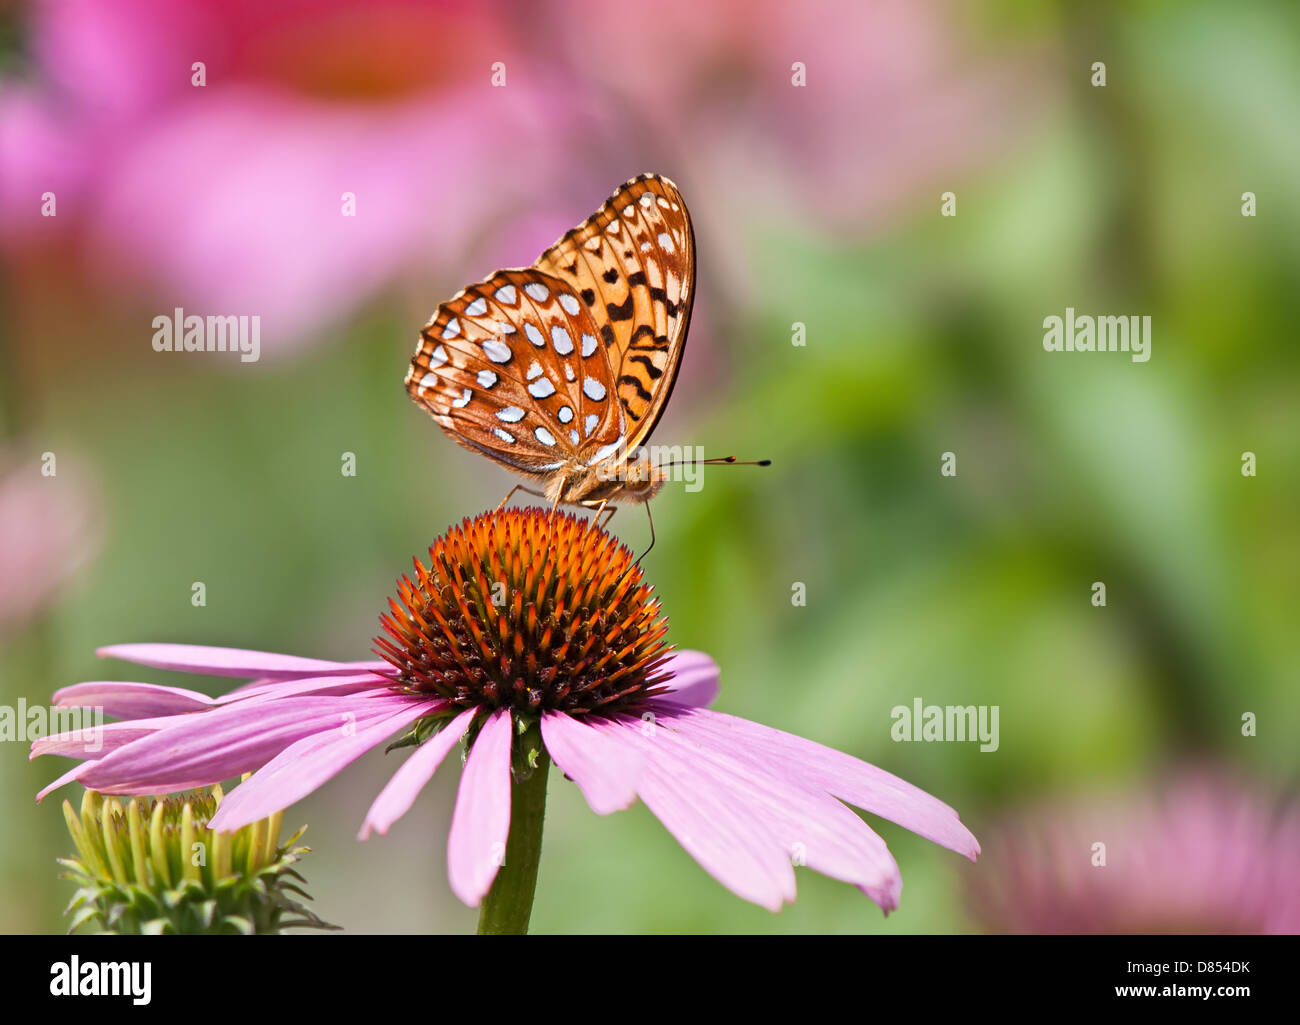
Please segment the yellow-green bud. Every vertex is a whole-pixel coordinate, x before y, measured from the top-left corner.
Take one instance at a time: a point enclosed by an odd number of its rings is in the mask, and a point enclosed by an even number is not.
[[[306,880],[292,867],[309,848],[294,845],[306,829],[305,825],[281,845],[279,839],[283,816],[281,812],[229,834],[217,834],[207,826],[224,797],[220,785],[208,789],[159,797],[117,798],[86,790],[79,815],[66,800],[62,809],[78,856],[59,860],[79,889],[65,912],[72,916],[69,933],[90,922],[104,932],[127,934],[178,933],[186,934],[275,933],[291,928],[331,928],[295,898],[312,899],[302,888]]]

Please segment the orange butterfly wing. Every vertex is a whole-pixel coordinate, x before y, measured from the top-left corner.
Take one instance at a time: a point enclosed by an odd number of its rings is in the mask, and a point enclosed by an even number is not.
[[[687,208],[674,183],[657,175],[642,175],[622,185],[597,212],[543,253],[532,267],[501,270],[441,304],[423,330],[405,380],[408,392],[456,442],[525,475],[545,479],[565,471],[578,473],[612,458],[623,459],[645,441],[662,414],[676,378],[690,319],[694,281],[694,236]]]
[[[500,271],[441,305],[424,328],[406,380],[408,392],[459,443],[527,475],[543,477],[570,464],[594,462],[626,433],[620,404],[613,400],[611,371],[596,322],[565,283],[532,268]]]
[[[534,267],[569,283],[598,318],[614,377],[618,399],[629,424],[628,450],[643,444],[662,414],[673,387],[687,336],[694,293],[695,251],[693,229],[685,201],[671,179],[644,173],[621,186],[593,216],[566,234],[540,257]]]

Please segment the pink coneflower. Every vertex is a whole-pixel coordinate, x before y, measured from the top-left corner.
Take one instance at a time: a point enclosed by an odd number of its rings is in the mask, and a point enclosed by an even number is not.
[[[502,231],[502,211],[527,210],[545,219],[557,187],[572,171],[567,145],[580,134],[572,93],[521,45],[514,8],[488,0],[317,0],[311,3],[267,3],[262,0],[117,0],[54,0],[21,6],[23,57],[0,73],[0,253],[12,247],[20,257],[60,229],[76,238],[78,260],[114,291],[142,288],[162,312],[180,306],[195,314],[255,314],[261,318],[263,356],[278,356],[329,337],[340,321],[389,287],[462,262],[472,246],[497,246],[517,261],[554,238],[551,225]],[[495,64],[509,70],[508,89],[491,85]],[[43,196],[57,196],[57,218],[42,215]],[[519,174],[519,153],[528,152],[528,174]]]
[[[1162,787],[1145,787],[1138,792],[1080,798],[1014,813],[995,827],[981,871],[968,877],[970,904],[978,922],[997,932],[1130,934],[1135,933],[1300,933],[1300,806],[1237,780],[1200,771],[1179,776]]]
[[[240,650],[152,644],[112,646],[99,653],[165,669],[251,678],[253,682],[215,699],[187,690],[141,683],[83,683],[56,693],[59,706],[98,704],[112,717],[97,753],[69,735],[34,743],[32,752],[87,758],[39,796],[75,778],[91,789],[114,794],[161,793],[197,787],[255,771],[223,801],[212,826],[228,831],[284,808],[314,790],[359,756],[406,729],[405,743],[418,745],[371,805],[360,833],[385,832],[405,812],[451,750],[465,737],[469,746],[450,828],[448,862],[451,889],[469,906],[484,903],[488,928],[525,928],[535,875],[549,759],[576,783],[597,815],[621,810],[639,797],[707,871],[737,895],[774,911],[795,898],[794,862],[855,885],[887,911],[899,905],[899,869],[882,839],[843,802],[874,812],[973,860],[979,845],[952,809],[919,789],[871,765],[822,745],[704,707],[717,694],[718,668],[706,654],[669,651],[666,623],[629,551],[603,530],[574,516],[513,509],[480,515],[449,531],[430,548],[428,566],[416,560],[414,579],[402,577],[376,647],[386,661],[340,663]],[[523,907],[522,915],[493,909],[494,902]]]
[[[609,16],[602,0],[569,0],[539,27],[548,47],[598,87],[617,97],[636,117],[618,119],[634,129],[633,148],[648,136],[661,148],[677,146],[695,178],[717,183],[712,203],[737,203],[736,224],[752,224],[760,202],[764,218],[812,219],[829,232],[880,230],[918,197],[934,197],[1005,151],[1051,95],[1031,45],[1018,41],[989,54],[972,45],[948,3],[911,0],[859,3],[807,0],[798,4],[726,0],[707,4],[686,0],[627,5],[618,13],[619,46],[591,47],[585,28]]]

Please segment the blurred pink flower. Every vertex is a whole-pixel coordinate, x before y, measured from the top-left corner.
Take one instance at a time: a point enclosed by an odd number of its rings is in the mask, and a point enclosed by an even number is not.
[[[1015,814],[989,830],[981,870],[967,874],[970,903],[977,920],[991,931],[1038,934],[1081,933],[1300,933],[1300,806],[1268,790],[1202,771],[1184,774],[1158,789],[1047,804]]]
[[[33,455],[11,458],[0,455],[0,637],[12,632],[43,608],[97,549],[100,532],[94,490],[67,460],[58,465],[59,475],[42,477],[40,461]]]
[[[702,179],[729,204],[733,222],[815,220],[819,229],[856,232],[898,213],[907,198],[924,194],[937,214],[940,192],[957,187],[961,176],[1001,153],[1033,112],[1043,93],[1027,46],[1009,53],[985,54],[960,37],[969,30],[961,5],[925,0],[887,0],[865,3],[824,0],[790,3],[773,0],[671,0],[619,6],[616,18],[602,0],[573,0],[559,6],[547,41],[586,77],[620,96],[637,117],[624,119],[638,136],[653,138],[657,153],[672,145],[685,165],[667,170],[687,187]],[[591,45],[588,25],[609,26],[608,45]],[[795,85],[796,63],[802,66],[804,86]]]
[[[552,82],[513,44],[494,3],[400,1],[307,3],[201,0],[178,5],[167,0],[57,0],[32,6],[29,36],[37,79],[0,83],[0,242],[29,243],[69,221],[79,226],[95,266],[117,280],[146,280],[165,311],[179,305],[201,313],[259,314],[265,351],[285,352],[404,274],[427,274],[431,263],[449,260],[460,274],[466,248],[517,206],[543,207],[569,108]],[[541,249],[551,232],[526,234],[511,251]],[[41,194],[57,195],[58,218],[40,217]],[[508,87],[492,87],[493,65],[504,63]],[[204,63],[205,86],[190,84],[196,60]],[[355,195],[355,216],[343,216],[344,193]]]

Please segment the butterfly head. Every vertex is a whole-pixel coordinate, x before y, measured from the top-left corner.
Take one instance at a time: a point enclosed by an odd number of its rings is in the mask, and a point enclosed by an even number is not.
[[[624,476],[624,492],[637,501],[646,501],[655,496],[669,478],[669,471],[663,467],[654,464],[647,460],[634,460],[628,464]]]
[[[594,466],[581,468],[572,478],[565,478],[558,494],[558,501],[571,504],[587,504],[606,501],[613,503],[626,502],[640,503],[650,501],[670,478],[670,471],[653,463],[647,458],[608,460]]]

